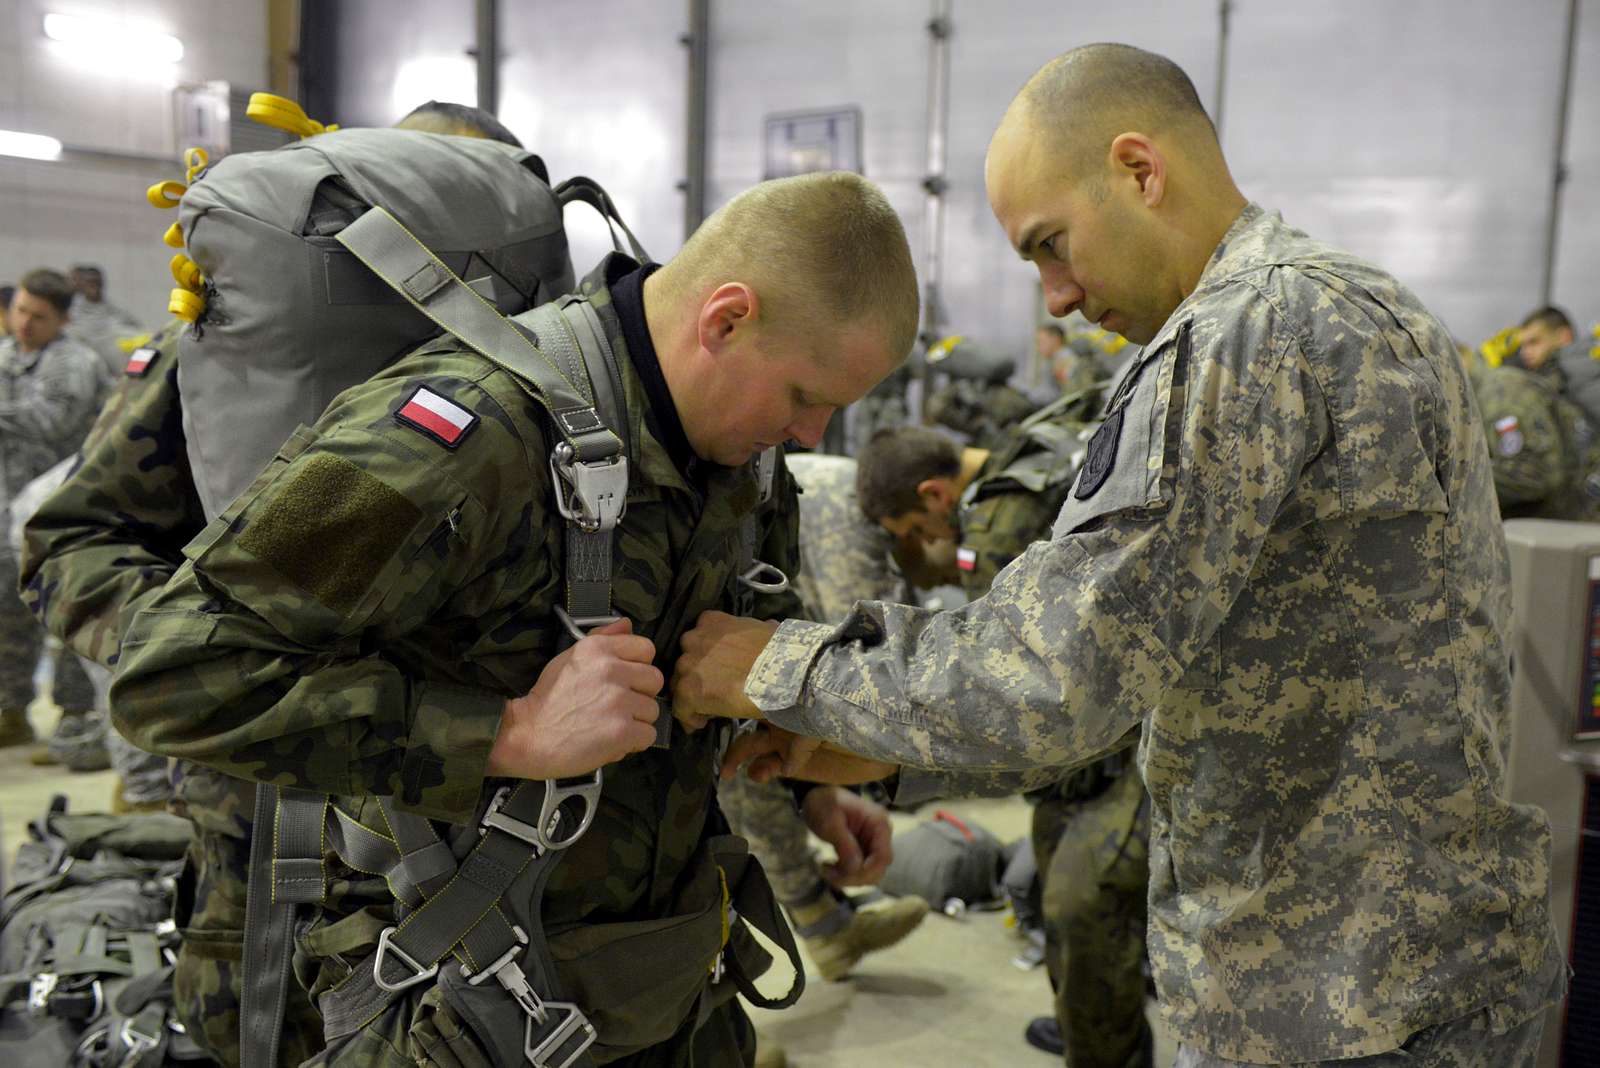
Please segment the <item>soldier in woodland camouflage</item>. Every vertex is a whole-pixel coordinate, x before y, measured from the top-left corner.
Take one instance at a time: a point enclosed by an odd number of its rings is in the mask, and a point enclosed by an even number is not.
[[[813,175],[760,185],[727,205],[662,269],[609,256],[582,284],[615,353],[638,463],[630,465],[628,511],[615,531],[614,609],[624,618],[563,649],[564,524],[556,517],[547,416],[511,375],[447,335],[337,398],[315,427],[295,435],[253,485],[187,547],[180,572],[133,620],[124,636],[113,705],[117,723],[139,743],[236,774],[335,795],[345,819],[383,834],[382,798],[399,810],[443,821],[471,841],[487,801],[507,778],[544,779],[607,767],[596,823],[553,866],[541,913],[563,980],[600,1031],[596,1061],[655,1065],[750,1063],[750,1024],[735,1001],[699,1003],[713,981],[720,940],[653,957],[633,975],[584,971],[594,946],[674,930],[674,906],[719,824],[712,805],[718,732],[678,733],[656,748],[657,691],[677,654],[677,636],[703,609],[731,605],[745,515],[757,513],[760,558],[795,571],[795,490],[782,467],[764,504],[749,457],[788,437],[814,444],[835,409],[856,399],[903,359],[916,330],[916,284],[901,225],[878,191],[854,175]],[[298,945],[297,972],[325,1006],[372,948],[396,906],[389,889],[327,853],[327,905]],[[439,1063],[440,1048],[473,1044],[466,1020],[433,983],[409,988],[374,1017],[332,1037],[328,1064]],[[780,258],[754,237],[794,218],[806,219]],[[410,411],[422,396],[455,418],[450,435]],[[791,593],[757,598],[758,614],[787,617],[799,607]]]
[[[80,656],[107,666],[115,665],[125,624],[160,591],[183,561],[183,546],[205,527],[185,448],[177,366],[178,339],[185,324],[175,322],[128,362],[122,384],[85,440],[76,469],[27,522],[22,567],[23,597],[40,621]],[[176,918],[182,936],[174,976],[175,1009],[202,1048],[224,1065],[238,1064],[238,971],[241,959],[254,785],[188,761],[177,761],[171,778],[172,808],[197,828],[180,880]],[[304,992],[291,984],[285,1013],[283,1063],[299,1063],[321,1048],[321,1020]]]
[[[1532,371],[1512,363],[1481,370],[1474,385],[1489,448],[1495,489],[1503,518],[1532,517],[1571,520],[1600,519],[1600,436],[1587,415],[1563,393],[1560,375],[1553,366]]]
[[[1562,996],[1565,970],[1548,913],[1550,832],[1542,812],[1505,801],[1504,751],[1509,689],[1509,570],[1478,413],[1447,331],[1383,271],[1311,239],[1239,194],[1189,80],[1169,61],[1123,45],[1093,45],[1059,56],[1024,87],[991,142],[986,173],[992,208],[1015,248],[1038,268],[1052,314],[1083,314],[1145,347],[1109,397],[1105,419],[1052,533],[999,575],[987,598],[951,613],[866,603],[839,624],[767,625],[710,614],[685,640],[673,691],[680,713],[765,715],[779,730],[729,753],[836,779],[901,765],[900,792],[1037,783],[1113,748],[1142,726],[1138,764],[1152,801],[1149,951],[1165,1023],[1179,1041],[1182,1068],[1335,1062],[1363,1067],[1525,1068],[1536,1055],[1546,1009]],[[784,732],[825,738],[867,758],[862,763]]]
[[[123,382],[85,442],[78,467],[27,524],[22,567],[23,598],[46,628],[86,659],[114,666],[125,624],[183,563],[183,546],[204,528],[204,513],[186,452],[176,364],[181,323],[175,322],[123,366]],[[182,937],[173,976],[177,1014],[207,1052],[225,1066],[239,1063],[239,981],[255,784],[190,761],[172,761],[170,789],[173,811],[193,821],[196,833],[180,883],[177,916]],[[396,127],[457,136],[490,137],[514,145],[521,143],[487,112],[432,100],[409,113]],[[280,1058],[283,1064],[299,1064],[322,1047],[322,1020],[300,986],[288,985]],[[141,764],[141,782],[150,770]]]

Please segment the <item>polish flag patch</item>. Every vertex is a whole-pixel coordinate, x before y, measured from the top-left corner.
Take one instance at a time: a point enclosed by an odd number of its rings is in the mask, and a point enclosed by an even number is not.
[[[419,387],[395,413],[398,420],[453,450],[479,422],[478,416],[440,394],[425,387]]]
[[[133,351],[125,368],[125,375],[133,377],[143,377],[154,363],[159,353],[158,348],[146,346]]]
[[[958,547],[956,554],[957,567],[961,570],[970,572],[976,570],[977,556],[977,550],[966,547]]]

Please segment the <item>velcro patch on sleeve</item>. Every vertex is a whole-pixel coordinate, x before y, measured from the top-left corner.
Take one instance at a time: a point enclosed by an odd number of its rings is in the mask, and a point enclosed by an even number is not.
[[[451,449],[456,449],[480,421],[477,415],[441,394],[424,386],[417,388],[395,413],[396,419]]]
[[[158,349],[152,346],[145,346],[137,349],[132,352],[125,368],[125,374],[130,377],[144,377],[155,362],[160,354]]]
[[[305,463],[258,514],[251,516],[238,544],[335,612],[348,613],[358,605],[387,563],[400,549],[422,515],[421,510],[401,493],[341,456],[319,455]]]
[[[976,570],[977,556],[977,550],[963,546],[957,548],[956,557],[957,566],[961,570],[970,572]]]

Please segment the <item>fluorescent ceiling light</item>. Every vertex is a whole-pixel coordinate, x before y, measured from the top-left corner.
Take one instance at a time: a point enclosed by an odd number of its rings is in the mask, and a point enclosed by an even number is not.
[[[104,59],[126,63],[147,61],[176,63],[184,57],[184,46],[177,37],[104,16],[81,16],[50,13],[44,16],[44,31],[47,36],[75,54],[90,58]]]
[[[0,155],[40,160],[56,160],[60,155],[63,146],[60,141],[54,138],[42,135],[14,131],[0,130]]]

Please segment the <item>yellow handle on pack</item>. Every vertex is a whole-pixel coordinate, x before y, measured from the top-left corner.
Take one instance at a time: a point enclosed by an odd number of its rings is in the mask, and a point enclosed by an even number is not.
[[[151,205],[159,209],[174,209],[178,207],[179,200],[187,191],[187,186],[181,182],[169,180],[152,185],[147,191],[147,199]]]
[[[152,335],[145,333],[116,339],[117,347],[125,354],[130,354],[137,349],[146,345],[150,342]]]
[[[163,235],[163,241],[167,246],[180,249],[184,247],[185,240],[179,223],[174,222]]]
[[[204,298],[199,294],[180,288],[175,288],[170,292],[168,309],[169,313],[186,322],[193,323],[203,314],[206,306]]]
[[[258,92],[252,94],[246,110],[246,117],[267,126],[304,138],[337,130],[337,125],[326,125],[309,118],[298,104],[291,100],[268,93]]]
[[[171,274],[180,287],[193,292],[198,292],[202,289],[204,282],[204,277],[198,266],[182,252],[173,257],[170,263]]]
[[[190,184],[194,183],[209,164],[209,156],[205,149],[197,147],[187,149],[184,156],[186,167],[186,179]]]

